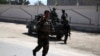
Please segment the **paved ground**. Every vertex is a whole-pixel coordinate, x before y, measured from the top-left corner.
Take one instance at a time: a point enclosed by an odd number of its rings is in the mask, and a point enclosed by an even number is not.
[[[0,56],[32,56],[31,50],[32,52],[32,50],[36,45],[37,38],[34,35],[32,36],[27,35],[27,30],[25,25],[20,24],[10,23],[0,22]],[[62,41],[58,41],[54,38],[51,38],[50,43],[50,50],[48,54],[48,56],[53,56],[51,55],[60,56],[68,56],[66,55],[73,56],[100,56],[100,43],[99,38],[100,40],[100,34],[88,33],[84,32],[72,31],[71,34],[72,32],[71,38],[72,36],[71,40],[68,40],[68,44],[67,45],[61,44],[64,42]],[[40,56],[41,54],[41,50],[38,55]]]

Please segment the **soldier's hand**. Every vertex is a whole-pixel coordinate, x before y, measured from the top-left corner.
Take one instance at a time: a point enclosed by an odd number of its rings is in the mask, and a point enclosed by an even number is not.
[[[68,34],[70,41],[71,39],[71,35],[70,37],[71,33]]]

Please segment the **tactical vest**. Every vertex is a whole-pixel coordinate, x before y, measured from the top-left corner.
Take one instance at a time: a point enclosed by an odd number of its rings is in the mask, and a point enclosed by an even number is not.
[[[45,22],[40,26],[39,31],[46,32],[50,33],[48,32],[50,32],[51,25],[50,21],[47,21]],[[40,24],[41,24],[41,23],[40,22]]]

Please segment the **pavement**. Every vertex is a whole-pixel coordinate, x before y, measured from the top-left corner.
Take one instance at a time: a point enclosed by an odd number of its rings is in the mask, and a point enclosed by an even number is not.
[[[34,36],[30,36],[26,34],[27,30],[25,26],[26,25],[18,24],[10,23],[0,22],[0,56],[32,56],[32,51],[37,45],[37,38]],[[66,44],[59,44],[63,42],[61,41],[50,41],[50,48],[48,53],[47,56],[98,56],[93,53],[88,51],[85,51],[77,49],[70,47],[70,43],[72,44],[73,44],[75,45],[74,46],[78,46],[74,44],[74,42],[72,41],[76,41],[77,44],[79,38],[77,40],[73,38],[71,41],[69,41],[69,44],[65,45]],[[79,33],[76,35],[77,32],[74,33],[75,32],[71,32],[73,33],[72,38],[74,36],[76,39],[77,35],[79,36]],[[37,51],[37,56],[41,56],[42,52],[42,48],[38,53]],[[83,46],[78,44],[79,47],[85,47]],[[80,35],[83,34],[82,32]],[[81,42],[83,39],[82,37],[82,39]]]
[[[17,40],[16,39],[2,38],[4,39],[0,39],[0,56],[32,56],[32,52],[33,48],[38,44],[30,42],[29,42]],[[65,49],[60,49],[56,46],[51,45],[48,53],[47,56],[96,56],[91,53],[82,53],[81,51],[79,52],[76,50],[69,48],[71,47],[66,46],[67,49],[63,50]],[[41,56],[42,52],[42,48],[38,53],[37,51],[37,56]]]

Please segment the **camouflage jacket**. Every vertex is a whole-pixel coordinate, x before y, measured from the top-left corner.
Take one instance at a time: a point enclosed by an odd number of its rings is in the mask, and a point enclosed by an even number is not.
[[[47,21],[43,20],[40,20],[37,24],[37,29],[38,31],[45,32],[49,33],[54,30],[53,24],[52,24],[50,20],[45,20]]]

